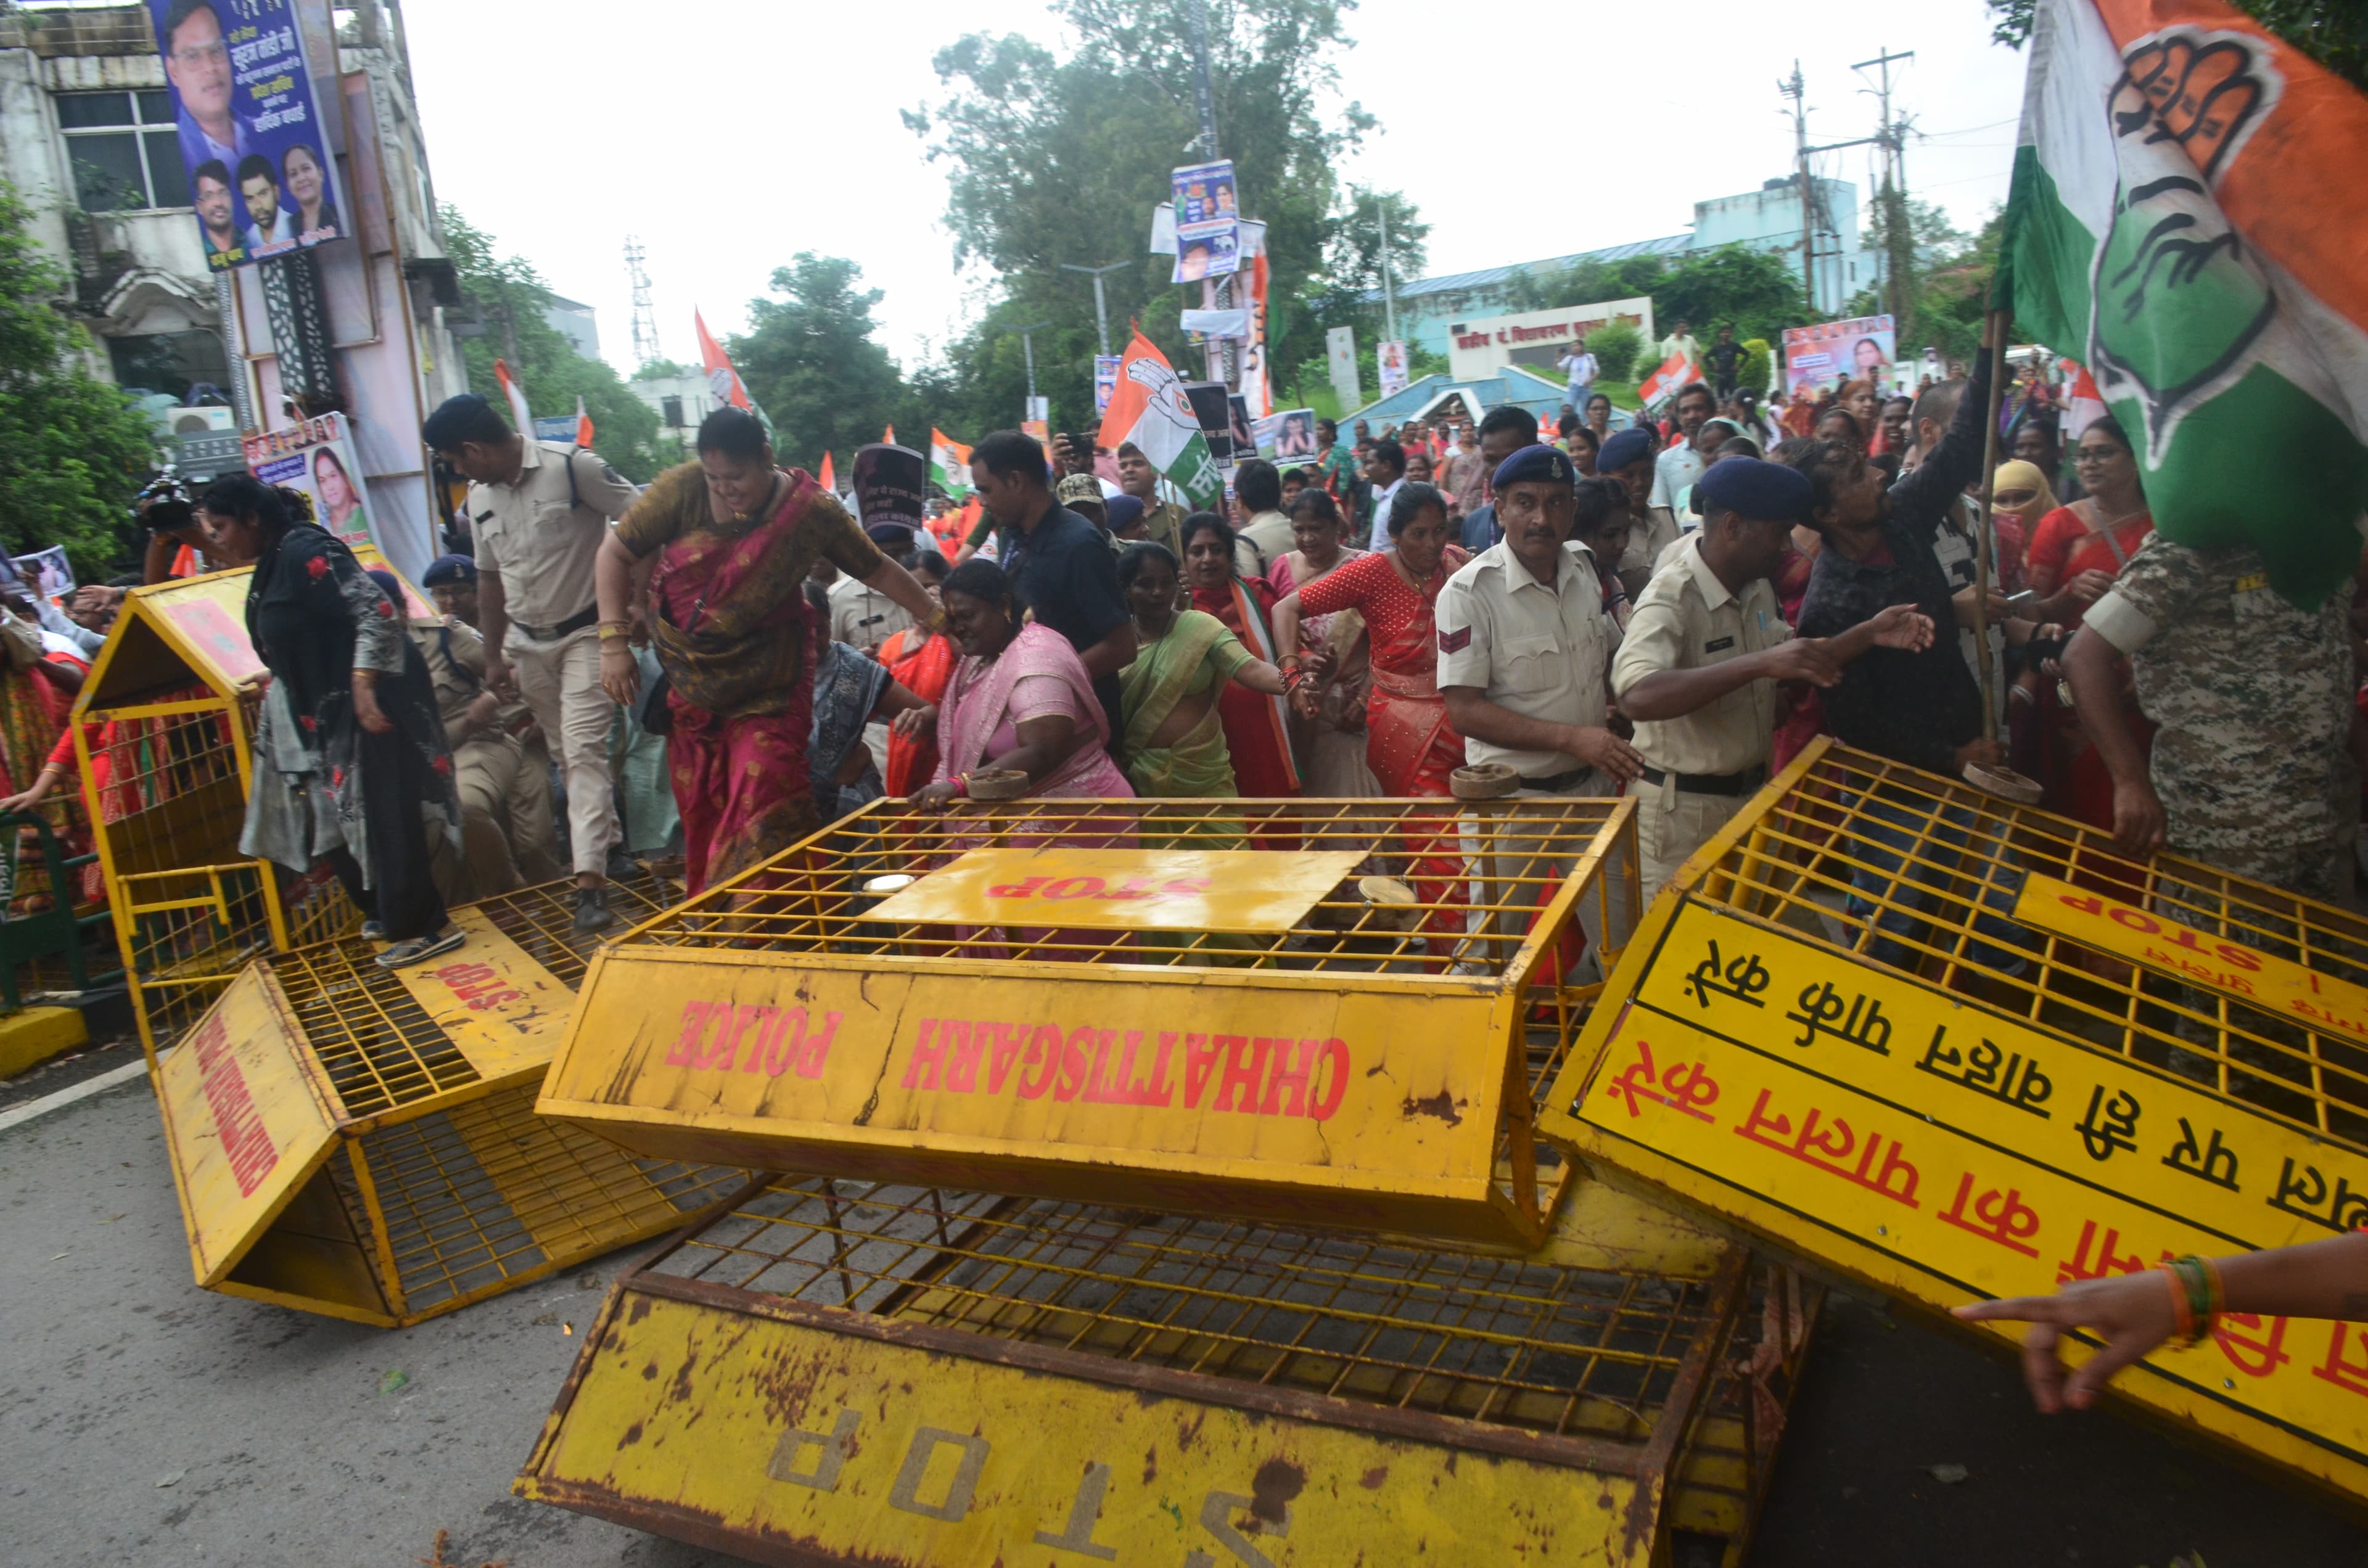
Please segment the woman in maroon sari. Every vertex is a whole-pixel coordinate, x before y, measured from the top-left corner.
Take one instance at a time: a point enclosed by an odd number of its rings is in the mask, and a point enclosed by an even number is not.
[[[780,471],[762,426],[746,411],[725,406],[704,419],[696,440],[700,459],[662,473],[602,542],[596,562],[603,686],[619,703],[633,702],[639,676],[627,642],[638,599],[646,598],[646,626],[668,684],[666,708],[672,782],[684,827],[687,884],[691,894],[746,870],[820,829],[807,776],[814,667],[825,636],[802,591],[812,566],[821,558],[881,592],[925,624],[942,626],[942,615],[910,574],[882,555],[834,497],[802,471]]]

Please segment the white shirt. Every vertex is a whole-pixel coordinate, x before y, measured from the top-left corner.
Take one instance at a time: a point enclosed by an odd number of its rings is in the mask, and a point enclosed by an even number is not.
[[[1656,460],[1656,472],[1648,505],[1676,511],[1678,494],[1698,481],[1706,465],[1694,449],[1690,436],[1659,453]]]
[[[1574,385],[1591,384],[1597,378],[1599,368],[1596,357],[1589,352],[1582,352],[1564,356],[1557,360],[1557,366],[1565,371],[1568,383]]]
[[[1375,493],[1375,511],[1369,548],[1378,551],[1390,548],[1391,539],[1386,526],[1392,501],[1406,483],[1402,473],[1399,478]]]
[[[1455,573],[1442,588],[1434,613],[1440,642],[1438,684],[1478,688],[1489,702],[1524,717],[1577,727],[1601,727],[1608,717],[1608,676],[1622,634],[1603,605],[1601,585],[1586,545],[1565,545],[1555,583],[1543,584],[1500,540]],[[1585,766],[1566,752],[1520,750],[1467,736],[1466,756],[1471,764],[1503,762],[1527,778],[1551,778]]]

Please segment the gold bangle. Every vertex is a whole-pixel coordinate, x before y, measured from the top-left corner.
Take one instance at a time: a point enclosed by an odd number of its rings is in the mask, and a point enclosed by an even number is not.
[[[630,629],[626,622],[601,622],[598,628],[598,634],[602,641],[630,636]]]
[[[371,669],[357,667],[351,672],[353,680],[360,685],[374,686],[381,672]]]

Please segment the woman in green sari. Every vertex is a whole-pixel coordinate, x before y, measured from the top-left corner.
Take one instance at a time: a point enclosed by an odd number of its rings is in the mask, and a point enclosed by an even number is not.
[[[1228,680],[1267,696],[1284,696],[1297,681],[1271,664],[1255,657],[1219,619],[1198,610],[1181,609],[1178,560],[1165,545],[1145,541],[1131,546],[1119,562],[1118,577],[1137,630],[1137,657],[1121,675],[1124,732],[1120,760],[1140,797],[1232,798],[1237,790],[1216,700]]]

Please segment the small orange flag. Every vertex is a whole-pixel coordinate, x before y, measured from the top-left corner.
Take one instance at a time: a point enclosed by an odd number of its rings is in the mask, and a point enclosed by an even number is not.
[[[822,459],[817,476],[818,483],[824,489],[836,493],[836,486],[832,454],[826,450]]]
[[[892,424],[884,426],[882,440],[884,444],[894,445],[896,437]]]

